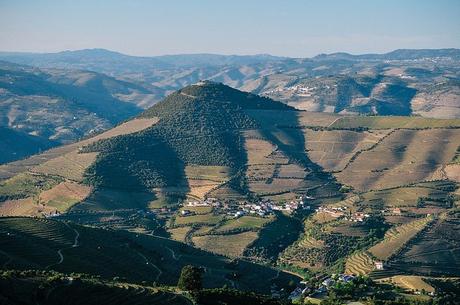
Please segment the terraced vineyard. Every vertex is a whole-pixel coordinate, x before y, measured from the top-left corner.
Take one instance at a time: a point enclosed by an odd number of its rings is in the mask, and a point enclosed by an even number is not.
[[[0,275],[0,294],[4,300],[8,300],[15,303],[36,304],[44,303],[52,305],[64,304],[81,305],[113,304],[130,305],[150,304],[167,305],[190,305],[194,303],[191,300],[181,294],[169,291],[151,287],[120,282],[111,282],[88,278],[83,275],[73,276],[68,276],[54,272],[44,273],[37,272],[26,275],[20,274],[4,275]]]
[[[369,192],[362,195],[364,201],[374,204],[381,204],[382,208],[405,207],[416,207],[419,198],[426,198],[426,201],[436,203],[438,200],[440,205],[445,200],[449,193],[449,191],[442,189],[449,186],[445,183],[444,186],[439,182],[433,182],[432,185],[423,184],[406,187],[393,188],[384,190]],[[451,184],[450,189],[455,188],[455,184]]]
[[[429,224],[433,219],[433,217],[427,217],[422,219],[416,220],[406,224],[390,229],[385,235],[384,239],[380,242],[368,250],[372,255],[381,260],[385,261],[389,259],[401,249],[413,238]]]
[[[330,127],[337,128],[357,128],[361,127],[373,129],[409,128],[415,129],[432,128],[446,128],[458,126],[460,125],[460,119],[435,119],[418,117],[408,116],[360,116],[356,117],[350,116],[344,116],[334,122]]]
[[[215,235],[211,235],[197,236],[192,238],[194,245],[201,249],[205,249],[209,251],[214,253],[231,257],[238,257],[242,256],[247,247],[258,238],[257,232],[250,232],[246,232],[235,234]]]
[[[307,237],[309,238],[304,238],[299,242],[299,246],[306,248],[320,248],[324,246],[324,242],[320,240],[317,240],[311,237]]]
[[[75,234],[71,228],[64,223],[42,219],[38,219],[34,221],[26,221],[22,218],[0,218],[0,246],[3,262],[3,267],[14,267],[23,268],[27,266],[32,266],[40,268],[47,268],[61,262],[61,257],[58,251],[71,247],[74,242]]]
[[[460,141],[460,129],[430,129],[428,130],[398,130],[387,137],[375,147],[371,150],[363,152],[353,160],[346,169],[336,174],[339,181],[347,185],[351,185],[356,189],[362,191],[382,189],[415,183],[431,179],[438,169],[442,165],[450,162],[454,156]],[[435,147],[443,147],[442,152],[437,151]]]
[[[266,218],[250,216],[245,216],[235,219],[228,220],[216,229],[215,232],[223,232],[235,230],[255,230],[260,229],[269,222],[274,220],[274,217]]]
[[[229,260],[221,256],[217,256],[168,239],[140,234],[136,234],[121,230],[117,231],[111,231],[81,226],[48,219],[18,218],[0,218],[0,257],[2,266],[14,269],[49,269],[67,273],[74,272],[80,272],[100,276],[106,279],[110,279],[116,276],[126,278],[129,282],[139,283],[146,281],[172,285],[176,284],[181,270],[184,265],[191,264],[201,266],[206,269],[204,276],[205,287],[220,287],[231,284],[228,279],[231,273],[237,272],[241,274],[240,278],[234,280],[234,285],[243,290],[254,290],[266,292],[270,285],[270,279],[275,277],[277,271],[272,269],[243,261],[234,261],[231,265]],[[298,280],[294,277],[283,273],[277,279],[277,283],[284,285],[291,280]],[[265,274],[265,280],[260,279],[255,283],[260,274]]]
[[[374,271],[374,261],[370,255],[364,251],[365,252],[360,252],[352,255],[347,259],[345,267],[345,273],[349,274],[360,275],[364,275],[369,274],[373,269]]]
[[[460,250],[459,237],[460,219],[458,211],[454,210],[442,215],[434,221],[432,225],[424,231],[404,249],[401,254],[394,258],[392,265],[405,272],[411,273],[415,272],[421,274],[430,275],[441,275],[446,274],[452,276],[460,276],[460,265],[459,256]]]
[[[343,130],[315,130],[305,129],[306,149],[312,161],[320,165],[327,171],[339,171],[344,169],[350,161],[363,151],[369,149],[377,143],[391,131],[386,130],[382,131],[362,132]]]

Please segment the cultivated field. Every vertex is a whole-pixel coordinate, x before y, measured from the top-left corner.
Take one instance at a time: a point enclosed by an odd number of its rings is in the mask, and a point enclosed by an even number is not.
[[[238,218],[225,221],[224,223],[215,230],[215,232],[224,232],[237,229],[244,230],[244,229],[249,230],[253,230],[262,228],[264,225],[273,220],[273,218],[265,218],[249,216],[245,216]]]
[[[408,272],[416,272],[424,274],[439,274],[437,275],[447,274],[453,276],[460,276],[460,242],[460,219],[457,211],[441,215],[430,228],[425,231],[408,246],[403,253],[394,259],[394,263],[398,268]]]
[[[345,274],[364,275],[370,273],[374,268],[374,264],[373,260],[371,256],[365,252],[360,252],[350,256],[346,261],[345,268]]]
[[[450,162],[455,154],[458,146],[460,145],[460,130],[454,129],[433,129],[431,130],[400,130],[396,131],[387,137],[374,148],[372,150],[361,153],[347,168],[336,175],[339,181],[347,185],[352,185],[355,189],[363,191],[375,189],[381,189],[399,186],[426,180],[431,178],[434,172],[441,166]],[[439,147],[444,147],[440,151]]]
[[[195,215],[183,217],[177,217],[175,221],[175,225],[181,225],[200,224],[216,224],[222,220],[224,216],[220,215],[215,215],[211,213],[207,214],[197,215]]]
[[[417,117],[405,116],[344,116],[333,123],[330,127],[337,128],[354,128],[363,127],[373,129],[409,128],[432,128],[455,127],[460,126],[460,119],[437,119]]]
[[[191,228],[192,227],[188,227],[185,226],[183,227],[172,228],[167,231],[171,234],[171,238],[177,241],[184,242],[185,242],[185,239],[188,232],[190,232]]]
[[[102,211],[124,209],[144,209],[149,206],[149,203],[156,199],[155,198],[154,194],[147,192],[134,192],[121,190],[100,188],[94,191],[77,205],[73,206],[72,210],[77,211],[91,211],[93,210]]]
[[[15,269],[49,269],[67,273],[76,272],[98,275],[104,279],[111,279],[116,276],[125,278],[132,283],[139,283],[143,281],[155,281],[160,284],[176,285],[181,270],[184,265],[191,264],[205,267],[204,282],[205,287],[221,287],[226,284],[232,285],[228,280],[230,274],[237,273],[241,275],[233,280],[233,284],[237,288],[269,293],[270,280],[277,275],[277,271],[269,268],[241,261],[235,261],[232,265],[226,258],[208,253],[168,239],[127,232],[122,230],[110,231],[60,222],[48,219],[18,218],[0,218],[0,265]],[[282,272],[277,279],[286,284],[291,279],[297,279]]]
[[[250,231],[237,234],[217,235],[196,236],[192,238],[194,245],[200,248],[214,253],[223,255],[231,257],[238,257],[242,255],[247,246],[255,240],[258,236],[257,232]]]
[[[206,166],[188,165],[185,169],[186,177],[188,184],[189,190],[187,194],[189,196],[193,199],[202,199],[212,190],[216,188],[223,183],[229,180],[231,176],[231,170],[229,167],[219,166]]]
[[[430,293],[435,291],[435,289],[429,284],[425,281],[423,277],[419,276],[411,275],[398,275],[383,279],[383,281],[389,281],[397,286],[407,290],[410,291],[424,291]]]
[[[372,247],[368,250],[372,255],[381,260],[385,261],[392,257],[396,253],[400,250],[413,238],[431,222],[433,218],[431,217],[427,217],[425,218],[416,220],[406,224],[390,229],[385,235],[384,239],[380,242]]]
[[[85,171],[96,159],[98,153],[78,153],[78,151],[73,151],[57,157],[43,163],[31,169],[32,172],[51,175],[60,176],[67,179],[80,182],[84,179],[83,175]]]
[[[359,132],[346,130],[328,130],[318,131],[307,129],[305,131],[305,137],[306,149],[311,160],[320,165],[325,171],[339,171],[343,169],[357,153],[370,148],[391,131],[386,131]]]
[[[79,202],[83,200],[90,194],[91,190],[89,186],[84,185],[73,182],[61,182],[61,183],[48,190],[41,192],[39,196],[40,203],[50,208],[54,208],[56,210],[60,212],[65,212],[74,205]]]
[[[371,205],[377,205],[381,206],[385,208],[392,207],[415,207],[417,204],[418,198],[428,198],[431,200],[440,200],[445,199],[449,192],[439,189],[424,186],[420,186],[414,185],[415,186],[407,187],[395,188],[391,189],[368,192],[362,195],[362,200]]]

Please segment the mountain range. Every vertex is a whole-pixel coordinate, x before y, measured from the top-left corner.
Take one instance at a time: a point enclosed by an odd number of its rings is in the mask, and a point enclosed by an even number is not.
[[[136,83],[142,84],[155,91],[155,95],[145,107],[150,106],[173,91],[194,83],[203,78],[224,83],[238,89],[281,99],[301,109],[333,112],[350,111],[366,114],[404,114],[408,112],[433,117],[453,117],[458,115],[457,109],[451,107],[452,102],[443,103],[439,101],[441,96],[450,100],[458,94],[458,65],[460,51],[456,49],[427,49],[415,50],[403,49],[384,54],[375,54],[353,55],[345,53],[322,54],[311,58],[289,58],[266,55],[253,55],[249,56],[202,54],[178,55],[168,55],[152,57],[142,57],[130,56],[102,49],[83,50],[41,54],[31,53],[0,53],[0,59],[12,62],[44,68],[51,68],[89,70],[105,74]],[[315,84],[330,83],[331,76],[351,78],[352,82],[368,77],[374,80],[358,97],[348,85],[342,89],[335,101],[330,102],[332,107],[324,107],[323,101],[310,97],[308,91],[314,90]],[[402,112],[384,110],[380,113],[380,107],[375,107],[375,99],[383,99],[383,103],[393,103],[404,104]],[[398,100],[399,91],[393,92],[391,86],[407,87],[413,94],[403,96],[402,100]],[[384,91],[386,86],[391,87],[384,96],[373,98],[371,90]],[[347,105],[334,108],[337,103]],[[364,107],[354,108],[356,103]],[[431,87],[426,89],[428,83]],[[441,90],[436,88],[443,86]]]

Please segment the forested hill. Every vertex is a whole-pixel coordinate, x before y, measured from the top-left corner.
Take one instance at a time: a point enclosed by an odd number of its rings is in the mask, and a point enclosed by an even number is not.
[[[293,108],[282,103],[278,102],[252,94],[239,91],[219,83],[209,82],[202,82],[189,86],[172,94],[143,113],[141,117],[157,117],[161,120],[155,125],[139,133],[119,137],[97,142],[84,150],[101,152],[97,160],[87,171],[87,180],[90,184],[120,188],[159,187],[177,185],[183,182],[184,165],[210,165],[227,166],[236,171],[245,163],[246,155],[243,146],[243,139],[239,131],[243,129],[256,129],[259,123],[249,116],[244,110],[260,109],[265,110],[294,110]]]

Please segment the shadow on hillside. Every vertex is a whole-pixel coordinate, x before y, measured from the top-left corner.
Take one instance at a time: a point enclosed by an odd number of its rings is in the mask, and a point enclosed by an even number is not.
[[[146,209],[154,203],[153,207],[160,207],[177,202],[178,197],[184,197],[190,190],[185,173],[185,164],[171,147],[155,134],[151,128],[143,132],[125,136],[121,136],[99,141],[85,149],[85,151],[100,151],[98,158],[85,173],[86,182],[96,187],[93,192],[83,203],[78,205],[75,209],[97,210],[129,209]]]
[[[322,167],[310,160],[306,151],[305,138],[304,131],[300,123],[301,111],[280,111],[270,118],[271,122],[259,122],[263,127],[260,131],[265,138],[277,147],[277,149],[288,157],[290,163],[295,163],[305,169],[306,175],[301,188],[295,190],[296,193],[303,194],[307,194],[317,197],[331,197],[339,195],[338,193],[339,185],[336,181],[335,177],[329,173],[325,172]],[[268,116],[261,116],[266,120]]]

